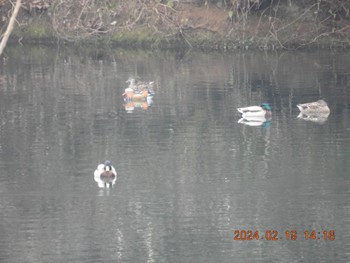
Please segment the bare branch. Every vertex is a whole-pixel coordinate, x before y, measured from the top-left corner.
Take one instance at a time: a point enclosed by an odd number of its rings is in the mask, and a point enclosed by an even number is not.
[[[7,28],[1,41],[0,46],[0,54],[1,56],[5,48],[9,37],[12,31],[13,30],[17,15],[19,11],[21,4],[21,0],[17,0],[16,3],[13,13],[11,17]]]

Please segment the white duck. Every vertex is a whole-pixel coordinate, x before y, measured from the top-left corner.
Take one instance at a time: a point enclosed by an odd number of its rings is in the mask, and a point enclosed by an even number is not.
[[[271,116],[271,108],[268,103],[264,103],[259,106],[250,106],[241,108],[237,108],[238,112],[240,112],[243,118],[245,119],[253,117],[262,117],[267,118]]]
[[[96,169],[94,173],[94,180],[97,182],[98,186],[102,188],[107,187],[107,188],[112,187],[115,183],[117,179],[117,173],[114,167],[112,166],[111,161],[108,161],[108,160],[103,164],[99,164]]]

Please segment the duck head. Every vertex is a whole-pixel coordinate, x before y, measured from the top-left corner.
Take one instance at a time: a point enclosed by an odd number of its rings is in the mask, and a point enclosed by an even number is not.
[[[127,83],[131,84],[129,85],[134,85],[135,83],[135,79],[131,77],[130,76],[126,82]]]
[[[104,170],[107,171],[112,171],[112,166],[111,161],[107,160],[104,165]]]
[[[267,103],[263,103],[259,106],[262,106],[260,107],[267,111],[271,112],[272,109],[271,108],[269,104]]]

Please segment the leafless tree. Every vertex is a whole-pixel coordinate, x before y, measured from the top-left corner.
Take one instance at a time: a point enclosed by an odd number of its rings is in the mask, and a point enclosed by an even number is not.
[[[6,46],[8,39],[13,29],[16,18],[21,5],[21,0],[17,0],[15,5],[14,10],[11,17],[8,25],[6,30],[0,43],[0,56],[2,55],[3,51]]]

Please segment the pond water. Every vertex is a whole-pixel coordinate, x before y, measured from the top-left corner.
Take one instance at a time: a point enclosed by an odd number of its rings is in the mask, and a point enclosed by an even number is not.
[[[283,53],[239,52],[234,54],[187,51],[173,52],[111,49],[107,50],[72,49],[64,47],[8,47],[0,66],[0,261],[9,263],[28,262],[286,262],[350,262],[350,256],[350,52],[287,52]],[[125,82],[131,75],[145,81],[155,80],[153,101],[125,104],[122,94],[127,86]],[[263,103],[268,102],[272,108],[272,120],[242,123],[236,108]],[[97,164],[111,159],[119,177],[112,189],[96,183],[93,175]],[[326,100],[332,112],[328,116],[317,116],[313,118],[300,118],[296,104],[321,99]]]

